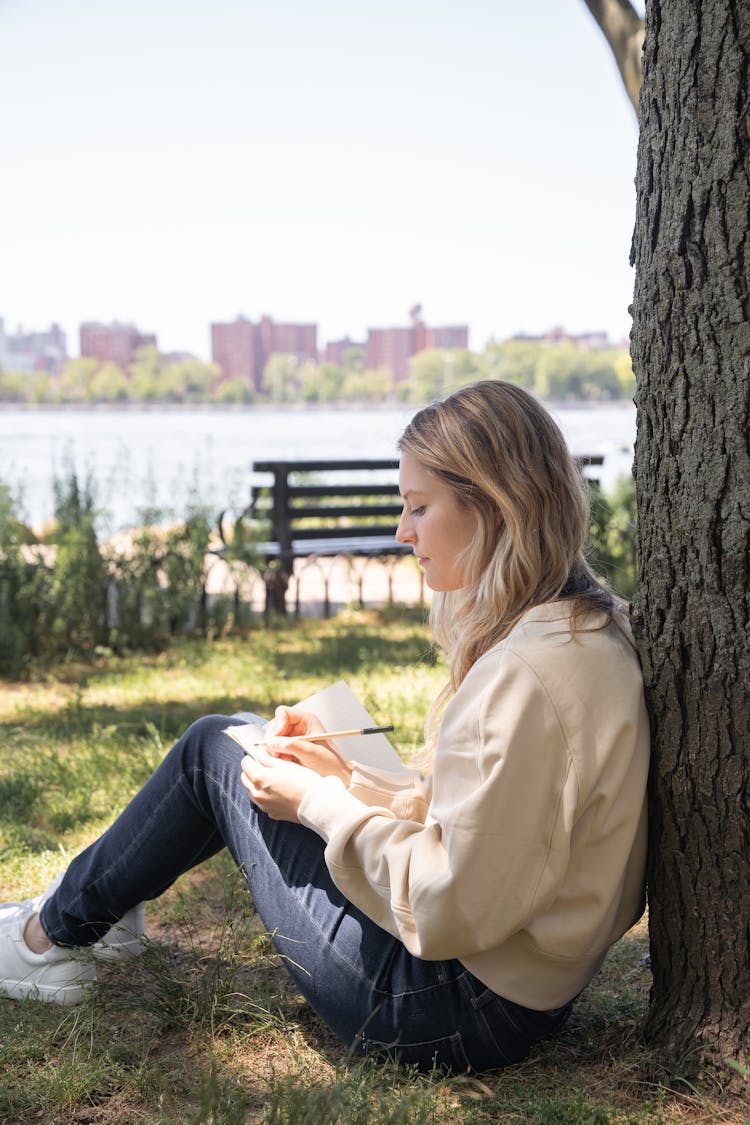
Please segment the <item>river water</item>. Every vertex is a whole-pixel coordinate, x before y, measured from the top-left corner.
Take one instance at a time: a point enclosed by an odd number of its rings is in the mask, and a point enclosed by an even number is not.
[[[193,497],[217,512],[224,508],[242,509],[248,501],[254,459],[386,458],[396,456],[395,442],[416,408],[320,409],[250,407],[236,408],[156,408],[8,408],[0,410],[0,479],[19,495],[24,518],[36,528],[51,518],[54,507],[53,480],[74,466],[80,478],[90,473],[101,515],[102,531],[113,532],[139,523],[146,508],[160,508],[165,521],[181,515]],[[574,454],[603,454],[606,460],[599,476],[605,490],[631,470],[635,432],[635,407],[630,403],[598,406],[550,407]]]

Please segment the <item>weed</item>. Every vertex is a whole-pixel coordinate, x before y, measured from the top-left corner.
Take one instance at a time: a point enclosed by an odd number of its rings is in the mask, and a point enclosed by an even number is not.
[[[349,1071],[343,1070],[335,1074],[333,1079],[300,1081],[297,1077],[284,1077],[271,1091],[263,1118],[263,1125],[423,1125],[441,1120],[435,1116],[435,1093],[418,1082],[404,1088],[403,1076],[401,1083],[387,1083],[387,1070],[363,1064]]]
[[[201,1084],[199,1092],[199,1104],[194,1113],[189,1113],[184,1120],[191,1125],[241,1125],[245,1122],[248,1105],[248,1097],[242,1089],[220,1072],[216,1063],[213,1059],[209,1072]]]

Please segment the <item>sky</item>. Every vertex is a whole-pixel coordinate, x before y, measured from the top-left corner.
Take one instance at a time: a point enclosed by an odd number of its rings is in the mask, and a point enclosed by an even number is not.
[[[633,274],[628,262],[635,207],[636,121],[605,41],[582,0],[377,0],[42,0],[0,0],[0,313],[7,331],[42,329],[57,321],[67,332],[69,354],[78,355],[78,326],[83,320],[131,322],[157,336],[160,349],[210,358],[210,322],[246,317],[317,323],[319,344],[345,336],[363,340],[367,328],[408,324],[410,307],[420,302],[427,324],[469,324],[471,347],[563,324],[571,332],[602,330],[618,341],[629,333]]]

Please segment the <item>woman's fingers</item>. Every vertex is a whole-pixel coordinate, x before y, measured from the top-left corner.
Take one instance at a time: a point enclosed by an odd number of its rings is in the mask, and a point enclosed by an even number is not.
[[[272,818],[296,822],[298,806],[314,775],[297,764],[282,760],[266,753],[262,748],[257,748],[256,756],[246,755],[241,761],[241,782],[255,804]]]
[[[299,737],[290,743],[270,741],[265,749],[274,757],[290,759],[314,771],[321,776],[338,776],[348,785],[351,775],[351,768],[347,760],[332,746],[326,743],[313,743]]]
[[[294,708],[282,705],[276,708],[274,719],[268,729],[269,736],[302,737],[308,734],[322,733],[324,728],[319,719],[311,713],[300,711]]]

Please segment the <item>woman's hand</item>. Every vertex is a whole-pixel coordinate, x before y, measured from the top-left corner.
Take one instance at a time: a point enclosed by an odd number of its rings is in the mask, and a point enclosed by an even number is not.
[[[314,715],[283,706],[276,709],[275,716],[266,729],[266,742],[265,749],[268,754],[299,764],[322,776],[338,776],[348,788],[352,772],[351,763],[329,742],[307,742],[304,735],[324,733],[325,729],[319,719]],[[285,741],[275,741],[276,737]]]
[[[328,742],[310,742],[303,739],[295,739],[291,741],[267,741],[265,748],[268,753],[276,757],[299,764],[321,776],[337,776],[342,780],[345,786],[349,787],[352,771],[350,763]]]
[[[298,822],[298,808],[306,792],[318,776],[338,776],[348,787],[352,772],[351,764],[328,742],[308,742],[304,735],[324,733],[324,727],[315,715],[283,706],[276,709],[274,718],[267,726],[265,743],[243,758],[241,764],[242,773],[241,781],[254,803],[272,819]]]
[[[325,729],[318,717],[311,713],[298,711],[294,708],[286,706],[280,706],[276,708],[274,717],[266,726],[266,738],[270,739],[276,736],[301,738],[306,735],[324,733]]]
[[[254,803],[272,819],[299,822],[298,811],[299,805],[307,790],[316,777],[314,772],[295,762],[270,754],[263,746],[255,749],[255,757],[248,755],[243,758],[241,764],[241,781]]]

